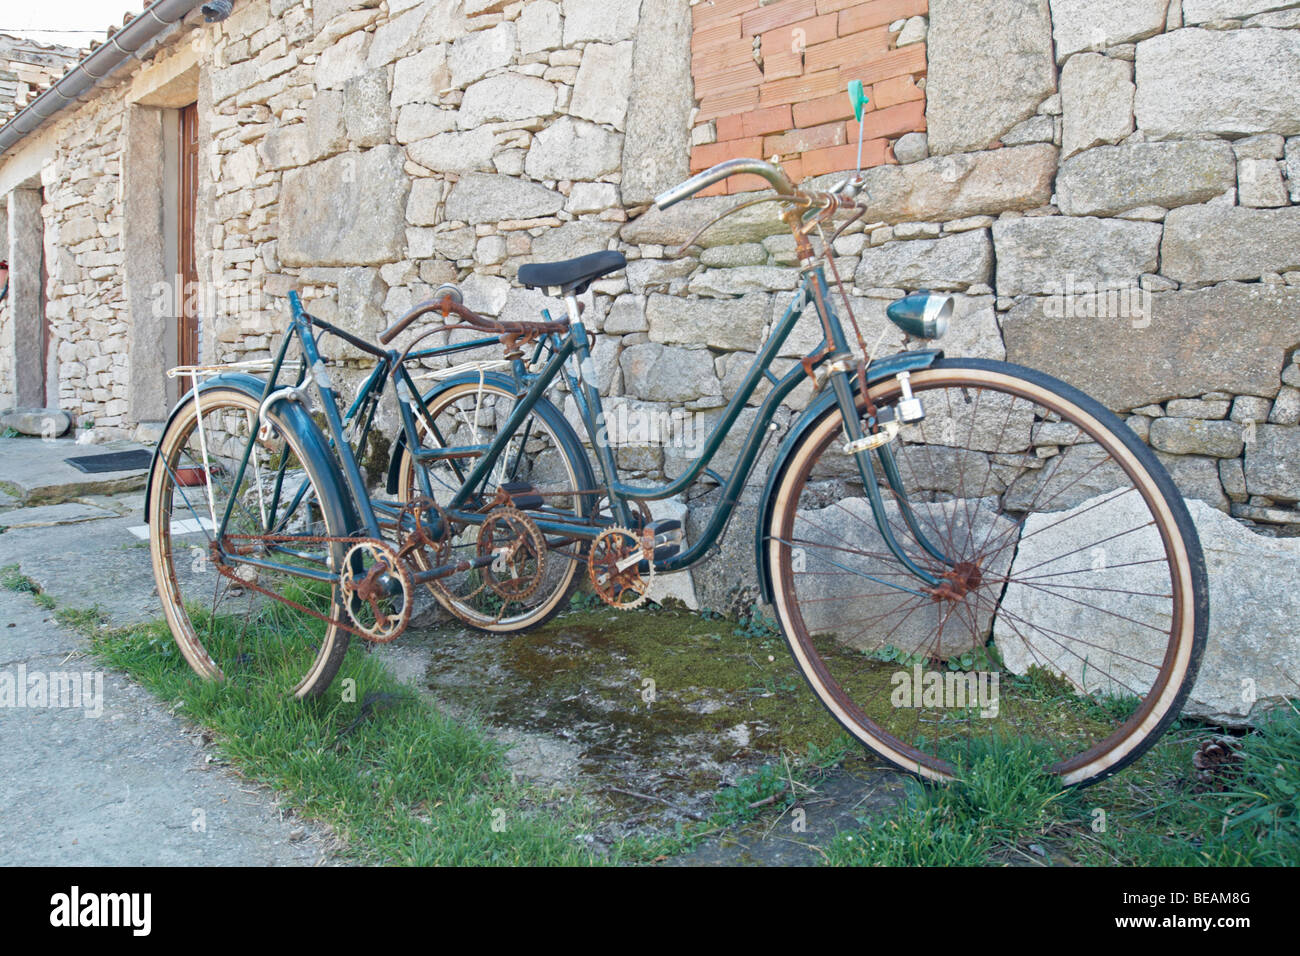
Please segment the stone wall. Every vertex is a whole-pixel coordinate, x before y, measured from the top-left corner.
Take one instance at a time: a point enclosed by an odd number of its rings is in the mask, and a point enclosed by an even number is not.
[[[1293,360],[1300,341],[1300,229],[1299,102],[1290,77],[1300,65],[1300,12],[1293,3],[1230,4],[1238,19],[1211,18],[1218,6],[1162,0],[1105,4],[1074,0],[934,1],[930,4],[927,144],[902,165],[868,172],[874,212],[891,223],[869,236],[855,274],[858,290],[879,296],[923,287],[954,290],[987,332],[980,349],[1059,375],[1126,415],[1131,426],[1156,449],[1186,495],[1274,528],[1300,525],[1300,469],[1283,464],[1300,450],[1300,369]],[[1001,17],[1009,26],[1001,32],[987,29]]]
[[[206,361],[266,354],[286,291],[302,287],[318,314],[370,335],[447,279],[464,283],[470,304],[493,316],[532,317],[546,301],[512,283],[519,264],[617,247],[630,258],[628,272],[594,284],[588,323],[602,333],[595,355],[603,390],[617,407],[710,414],[723,405],[797,280],[791,243],[774,215],[754,210],[711,231],[682,259],[669,252],[734,199],[719,195],[645,213],[649,197],[688,175],[692,144],[731,120],[693,97],[687,48],[711,22],[679,0],[324,0],[246,0],[223,25],[187,24],[153,54],[200,39],[205,123],[200,272],[210,291],[266,294],[205,314]],[[883,305],[902,290],[926,287],[954,291],[960,303],[949,351],[1011,358],[1056,373],[1100,396],[1158,449],[1186,493],[1259,522],[1295,522],[1300,476],[1278,464],[1297,443],[1296,285],[1300,283],[1300,99],[1286,71],[1257,64],[1300,64],[1300,10],[1241,1],[1228,21],[1206,3],[1138,0],[1099,6],[1080,0],[936,0],[929,4],[927,134],[914,134],[900,160],[868,171],[874,214],[889,225],[840,238],[837,263],[882,351],[900,344],[883,323]],[[45,172],[50,314],[59,352],[62,407],[103,427],[129,432],[122,274],[120,164],[126,77],[62,120],[61,152]],[[626,450],[633,473],[656,478],[681,466],[671,448]],[[758,10],[834,16],[806,0],[780,0]],[[752,10],[737,0],[708,9],[742,25]]]
[[[714,196],[646,214],[648,197],[687,175],[692,136],[718,121],[693,98],[686,50],[703,23],[679,0],[465,0],[317,0],[247,0],[225,24],[180,29],[155,55],[201,36],[206,135],[201,204],[209,221],[200,238],[201,273],[211,290],[266,293],[266,302],[206,314],[207,361],[266,354],[278,325],[283,293],[301,286],[319,314],[370,335],[446,279],[463,282],[470,304],[491,315],[534,316],[545,300],[512,283],[519,264],[617,247],[631,260],[627,273],[594,284],[588,323],[602,333],[595,355],[603,390],[616,404],[708,414],[722,406],[796,282],[791,243],[774,216],[756,210],[711,231],[682,259],[668,253],[734,199]],[[868,171],[874,213],[889,225],[840,238],[839,271],[853,277],[856,310],[882,333],[881,351],[899,344],[882,323],[883,305],[901,290],[929,287],[957,293],[960,308],[949,351],[1008,357],[1059,374],[1103,398],[1159,450],[1186,493],[1261,522],[1295,522],[1300,476],[1278,464],[1297,443],[1296,285],[1300,283],[1300,100],[1286,70],[1258,69],[1258,63],[1300,64],[1300,10],[1241,2],[1233,20],[1208,18],[1218,7],[1147,0],[1107,5],[1049,0],[934,0],[929,6],[928,140],[918,135],[901,160]],[[59,352],[62,407],[104,428],[130,431],[123,372],[126,363],[120,170],[126,76],[64,119],[59,155],[45,170],[49,311]],[[681,466],[670,448],[626,452],[633,472],[658,477]],[[723,12],[743,23],[749,7],[735,2]],[[760,10],[793,9],[806,0],[781,0]]]
[[[5,358],[14,353],[14,344],[12,322],[7,295],[0,303],[0,408],[12,407],[16,402],[15,385],[13,380],[12,363]],[[6,204],[0,204],[0,261],[8,262],[8,210]],[[0,280],[0,288],[5,283]]]
[[[127,417],[129,355],[126,347],[130,317],[125,305],[122,281],[124,254],[120,241],[125,210],[121,200],[121,132],[124,107],[120,97],[105,93],[71,116],[60,131],[59,150],[54,161],[42,169],[44,236],[47,277],[46,313],[51,335],[50,349],[56,352],[58,364],[58,407],[72,415],[79,428],[99,427],[104,435],[131,434],[136,424]]]

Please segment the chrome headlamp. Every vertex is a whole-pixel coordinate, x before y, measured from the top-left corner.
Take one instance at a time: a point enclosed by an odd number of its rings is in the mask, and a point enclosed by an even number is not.
[[[926,290],[922,290],[908,295],[892,303],[887,309],[887,317],[909,336],[931,340],[941,338],[948,330],[954,307],[954,298],[950,295],[937,294]]]

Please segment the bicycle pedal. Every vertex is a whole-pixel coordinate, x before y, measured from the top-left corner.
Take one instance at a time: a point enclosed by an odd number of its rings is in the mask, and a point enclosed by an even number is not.
[[[682,522],[678,519],[659,519],[648,523],[643,530],[643,541],[647,535],[653,535],[654,559],[657,562],[676,556],[680,551],[684,535],[682,527]]]
[[[500,485],[500,490],[508,496],[513,507],[522,510],[534,510],[542,507],[544,503],[544,497],[535,486],[527,482],[507,482]]]
[[[636,565],[645,560],[645,542],[649,541],[653,552],[653,562],[659,562],[675,556],[680,550],[683,538],[683,532],[680,519],[659,519],[646,524],[637,536],[639,541],[643,543],[642,548],[626,556],[617,563],[616,568],[620,572]]]

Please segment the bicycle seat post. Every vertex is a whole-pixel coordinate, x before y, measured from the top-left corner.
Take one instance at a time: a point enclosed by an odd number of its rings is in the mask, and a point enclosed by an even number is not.
[[[581,323],[581,310],[580,305],[575,294],[571,292],[565,295],[564,300],[571,325],[575,325]]]

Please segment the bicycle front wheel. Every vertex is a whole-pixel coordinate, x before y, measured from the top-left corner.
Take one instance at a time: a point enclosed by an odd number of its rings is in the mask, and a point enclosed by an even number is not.
[[[1033,747],[1064,784],[1087,784],[1112,774],[1144,752],[1175,719],[1193,682],[1204,645],[1208,607],[1204,562],[1190,517],[1179,493],[1154,455],[1115,415],[1081,392],[1048,376],[1005,362],[943,359],[910,378],[927,416],[872,456],[873,480],[882,493],[880,515],[872,508],[855,459],[843,453],[843,418],[834,405],[812,424],[777,478],[764,547],[774,587],[777,617],[797,663],[820,700],[850,733],[891,763],[929,779],[950,780],[972,761],[1008,745]],[[878,408],[897,404],[900,387],[893,379],[871,387]],[[926,583],[887,546],[887,528],[908,560],[935,580]]]

